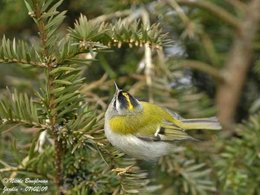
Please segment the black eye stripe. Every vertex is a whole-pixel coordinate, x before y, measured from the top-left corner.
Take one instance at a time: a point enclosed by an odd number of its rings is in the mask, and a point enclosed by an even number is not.
[[[120,102],[120,107],[123,108],[128,108],[128,102],[126,98],[126,97],[122,94],[126,92],[120,91],[118,95],[118,102]]]
[[[127,109],[131,109],[130,110],[138,106],[139,104],[137,100],[131,95],[127,92],[123,91],[120,91],[118,94],[118,100],[120,103],[120,107]]]
[[[115,109],[116,107],[116,99],[114,99],[113,106]]]

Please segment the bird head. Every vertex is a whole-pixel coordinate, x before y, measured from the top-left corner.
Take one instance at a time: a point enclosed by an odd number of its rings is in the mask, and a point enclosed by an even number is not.
[[[139,112],[142,110],[142,106],[139,101],[135,98],[129,93],[118,88],[117,84],[115,82],[116,93],[115,91],[114,97],[111,102],[112,104],[113,110],[119,115],[129,115],[137,113],[135,112]]]

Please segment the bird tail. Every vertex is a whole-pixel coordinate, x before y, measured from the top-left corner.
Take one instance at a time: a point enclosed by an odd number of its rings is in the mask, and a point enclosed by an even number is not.
[[[206,129],[209,130],[220,130],[222,128],[217,118],[215,117],[210,117],[212,118],[208,118],[192,119],[181,119],[182,124],[182,128],[186,130]]]

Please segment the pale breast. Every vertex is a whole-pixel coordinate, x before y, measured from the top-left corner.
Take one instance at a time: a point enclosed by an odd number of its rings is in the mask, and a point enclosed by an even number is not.
[[[111,143],[111,144],[117,148],[130,156],[140,159],[147,160],[155,160],[161,156],[165,155],[170,152],[169,151],[172,145],[168,143],[164,142],[160,142],[146,141],[140,139],[133,135],[122,135],[112,132],[109,126],[109,124],[105,124],[105,134],[107,138]]]

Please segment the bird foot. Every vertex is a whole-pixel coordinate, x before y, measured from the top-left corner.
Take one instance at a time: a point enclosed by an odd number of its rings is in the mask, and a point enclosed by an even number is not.
[[[120,176],[125,174],[131,170],[131,168],[135,165],[130,165],[130,166],[123,168],[118,168],[112,169],[112,172],[116,172],[118,176],[119,175]]]

